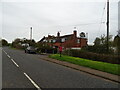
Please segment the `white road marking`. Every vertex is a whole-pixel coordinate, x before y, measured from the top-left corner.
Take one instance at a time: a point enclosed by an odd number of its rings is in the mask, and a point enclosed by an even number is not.
[[[12,59],[11,59],[14,64],[18,67],[20,66]],[[7,53],[3,50],[8,57],[11,58]]]
[[[30,81],[38,90],[42,90],[41,89],[30,77],[24,72],[24,74]],[[18,68],[19,66],[12,58],[11,60]],[[6,55],[10,58],[11,58],[6,52],[2,49]]]
[[[37,89],[38,87],[38,90],[42,90],[40,88],[29,76],[24,72],[24,74],[31,82]]]
[[[11,59],[14,64],[18,67],[20,66],[12,59]]]
[[[12,58],[8,55],[6,55],[10,58]]]
[[[3,49],[2,49],[5,54],[7,54]]]

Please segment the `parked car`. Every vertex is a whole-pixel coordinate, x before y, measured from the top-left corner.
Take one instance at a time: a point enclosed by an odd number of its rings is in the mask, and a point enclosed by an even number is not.
[[[32,46],[29,46],[25,49],[25,53],[36,53],[36,49]]]

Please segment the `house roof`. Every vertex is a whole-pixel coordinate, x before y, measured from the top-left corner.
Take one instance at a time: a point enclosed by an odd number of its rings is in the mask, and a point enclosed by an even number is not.
[[[43,41],[46,37],[44,36],[39,42]]]
[[[68,37],[73,35],[74,34],[70,34],[68,35],[60,36],[60,38]]]
[[[43,41],[45,39],[57,39],[59,37],[55,36],[57,37],[49,35],[50,36],[46,37],[44,36],[39,42]],[[69,37],[73,35],[74,34],[70,34],[68,35],[60,36],[59,38]]]

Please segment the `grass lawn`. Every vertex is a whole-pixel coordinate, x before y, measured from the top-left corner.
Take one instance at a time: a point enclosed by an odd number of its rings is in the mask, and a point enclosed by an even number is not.
[[[68,62],[82,66],[88,67],[91,68],[102,71],[117,75],[120,75],[120,65],[118,64],[114,64],[97,61],[94,61],[86,59],[74,57],[64,55],[63,54],[61,58],[59,54],[53,54],[48,57],[59,60]]]

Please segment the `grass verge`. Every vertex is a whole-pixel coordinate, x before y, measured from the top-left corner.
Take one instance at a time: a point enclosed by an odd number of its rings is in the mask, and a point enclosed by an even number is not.
[[[63,54],[61,58],[59,54],[51,54],[53,55],[49,55],[49,57],[55,59],[68,62],[78,65],[87,67],[98,70],[109,73],[117,75],[120,75],[120,65],[118,64],[105,63],[105,62],[94,61],[86,59],[74,57],[64,55]]]
[[[11,49],[18,50],[23,50],[25,49],[20,49],[12,47],[8,47]]]

